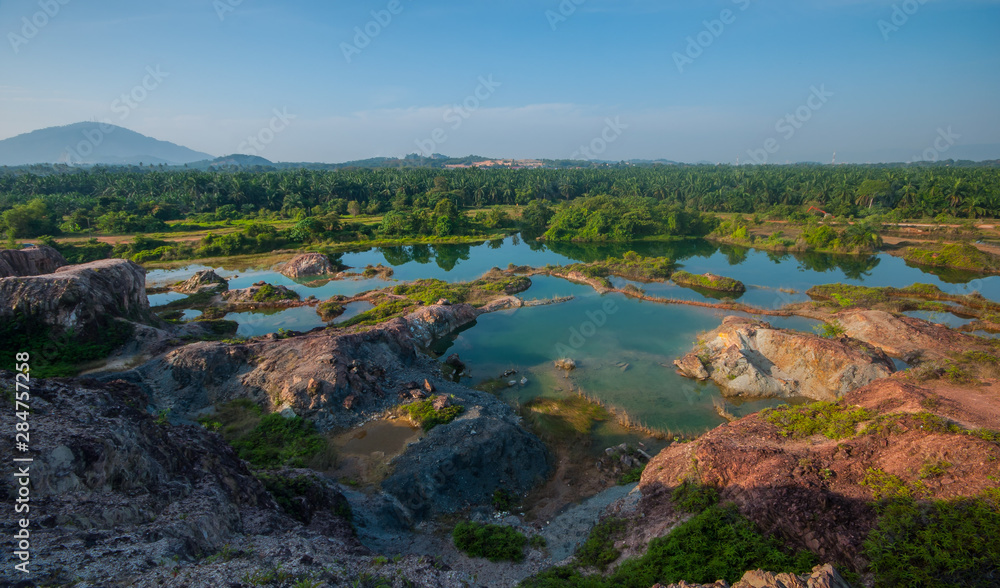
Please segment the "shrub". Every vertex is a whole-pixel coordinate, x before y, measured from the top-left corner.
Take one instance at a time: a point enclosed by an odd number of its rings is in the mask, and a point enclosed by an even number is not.
[[[719,497],[718,493],[716,489],[708,486],[704,486],[690,480],[686,480],[675,488],[672,494],[672,499],[676,508],[684,512],[697,513],[702,512],[718,503]]]
[[[410,417],[426,431],[433,429],[436,426],[449,423],[459,416],[463,412],[464,407],[460,405],[454,405],[445,407],[440,410],[435,409],[431,400],[423,400],[425,401],[416,402],[406,407]]]
[[[997,586],[997,564],[1000,560],[1000,511],[997,504],[983,498],[923,503],[907,498],[892,501],[880,507],[880,518],[863,545],[863,552],[870,562],[870,571],[874,573],[876,586],[895,587],[922,586],[936,588]]]
[[[256,427],[245,435],[230,442],[241,458],[258,467],[271,468],[286,466],[305,467],[305,459],[313,456],[326,449],[326,440],[316,433],[314,425],[298,416],[287,418],[279,414],[269,414],[260,419]]]
[[[471,557],[485,558],[493,562],[506,561],[519,562],[524,559],[524,548],[528,539],[521,533],[511,527],[466,521],[458,524],[453,531],[452,535],[456,547]]]
[[[766,409],[760,413],[769,422],[777,427],[783,436],[797,438],[807,437],[817,434],[822,434],[831,439],[838,439],[855,436],[859,423],[872,419],[873,415],[868,411],[861,408],[850,410],[835,403],[825,402],[818,402],[799,407],[784,406],[774,409]]]
[[[576,552],[576,560],[579,565],[604,570],[621,556],[620,551],[615,548],[615,543],[624,533],[626,529],[626,520],[612,517],[603,520],[593,528],[588,538]]]

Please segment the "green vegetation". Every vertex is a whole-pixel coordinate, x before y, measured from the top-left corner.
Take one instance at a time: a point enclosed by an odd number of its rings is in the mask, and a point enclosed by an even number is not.
[[[816,557],[808,552],[789,553],[776,538],[763,536],[755,525],[740,515],[733,505],[714,505],[678,527],[668,535],[650,542],[647,553],[641,557],[625,561],[609,576],[584,576],[576,566],[568,566],[549,569],[525,581],[522,586],[533,588],[583,587],[590,588],[647,588],[658,583],[667,584],[683,580],[700,583],[712,583],[721,578],[731,583],[740,579],[747,570],[758,569],[799,574],[808,573],[817,562]]]
[[[404,296],[412,300],[430,305],[443,298],[453,303],[467,303],[475,305],[482,305],[500,296],[514,294],[528,289],[532,282],[526,277],[507,274],[495,268],[482,277],[472,282],[460,283],[451,283],[435,279],[423,279],[407,284],[395,286],[392,290],[394,294]]]
[[[265,471],[258,471],[254,474],[262,483],[278,504],[288,515],[306,524],[310,522],[311,514],[307,509],[307,504],[320,499],[325,495],[321,480],[309,474],[283,473],[279,474]],[[345,498],[339,497],[331,507],[335,514],[350,522],[352,518],[350,506]]]
[[[785,437],[802,438],[821,434],[833,440],[856,436],[858,424],[872,419],[874,415],[868,410],[861,408],[848,408],[836,403],[826,402],[819,402],[795,407],[786,405],[773,409],[766,409],[760,412],[763,418],[778,428],[780,433]]]
[[[671,498],[676,508],[681,511],[691,513],[700,513],[717,504],[719,500],[719,495],[717,490],[710,486],[706,486],[691,480],[685,480],[674,489],[672,493]]]
[[[510,512],[517,504],[517,496],[504,488],[498,488],[494,493],[492,499],[492,505],[495,510],[499,512]]]
[[[40,320],[20,314],[11,319],[0,322],[0,353],[9,359],[9,369],[13,369],[13,356],[27,349],[32,350],[31,375],[40,378],[76,376],[90,362],[106,358],[118,348],[130,340],[134,329],[133,325],[124,321],[108,320],[93,332],[79,333],[73,330],[64,330],[46,325]]]
[[[609,517],[599,522],[592,530],[588,538],[578,549],[575,555],[577,565],[584,567],[591,567],[604,571],[608,566],[619,558],[621,554],[619,550],[615,548],[615,542],[623,536],[627,528],[627,520],[619,518]]]
[[[589,242],[616,241],[620,242],[646,238],[672,238],[690,236],[703,236],[714,228],[714,219],[693,211],[655,199],[630,196],[616,197],[601,195],[576,200],[565,205],[556,212],[544,236],[547,240]]]
[[[840,322],[835,320],[833,321],[814,326],[814,331],[818,333],[822,337],[832,339],[838,338],[844,335],[845,331]]]
[[[451,422],[461,414],[464,410],[463,405],[455,405],[447,406],[439,410],[434,408],[433,402],[431,399],[412,403],[406,407],[407,412],[412,420],[422,427],[425,431],[429,431],[436,426],[446,424]]]
[[[309,467],[324,469],[333,464],[332,450],[326,438],[317,433],[313,424],[300,417],[287,418],[279,414],[264,414],[259,406],[247,399],[239,399],[217,406],[214,416],[199,418],[199,423],[209,430],[220,432],[242,458],[258,468]]]
[[[323,321],[330,321],[334,320],[340,316],[346,311],[345,307],[341,304],[342,300],[329,300],[319,304],[317,307],[317,312]]]
[[[524,548],[527,543],[527,537],[511,527],[466,521],[458,524],[454,529],[452,535],[456,547],[471,557],[484,558],[494,562],[504,561],[521,562],[524,558]]]
[[[915,500],[912,490],[899,490],[899,484],[891,481],[882,485],[889,488],[882,493],[883,501],[876,507],[880,516],[876,527],[872,530],[864,544],[863,553],[869,561],[877,586],[894,587],[924,586],[936,588],[955,587],[981,587],[994,586],[997,563],[1000,559],[1000,505],[989,492],[978,498],[927,502]],[[872,476],[884,478],[884,472]]]
[[[619,477],[618,482],[619,485],[625,485],[637,482],[639,482],[647,464],[643,464],[632,468],[625,472]]]
[[[575,444],[577,440],[588,437],[596,423],[608,420],[611,416],[607,409],[583,397],[575,395],[557,398],[536,397],[521,406],[520,414],[525,420],[530,429],[549,444]]]
[[[378,324],[401,315],[410,310],[413,305],[410,301],[394,299],[382,303],[370,310],[355,316],[340,323],[336,326],[343,328],[358,326],[370,326]]]
[[[627,279],[645,282],[660,281],[670,278],[676,266],[672,260],[665,258],[644,257],[633,251],[628,251],[620,258],[610,257],[604,260],[581,264],[574,264],[557,268],[556,272],[562,274],[574,271],[578,272],[586,276],[600,280],[606,286],[611,287],[606,277],[615,276]]]
[[[276,287],[270,284],[264,284],[253,294],[253,301],[259,303],[278,302],[288,300],[299,300],[299,294],[292,290]]]
[[[982,251],[971,243],[956,243],[942,245],[932,248],[909,247],[904,250],[903,256],[906,261],[920,265],[968,270],[976,272],[991,272],[1000,271],[1000,257]]]
[[[742,282],[726,277],[709,274],[703,275],[697,275],[684,271],[678,271],[673,274],[671,279],[677,284],[683,286],[724,292],[741,294],[746,291],[746,287]]]

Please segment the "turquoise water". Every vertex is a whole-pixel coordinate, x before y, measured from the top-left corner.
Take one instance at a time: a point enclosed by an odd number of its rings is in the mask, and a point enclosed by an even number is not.
[[[503,393],[509,400],[523,402],[535,397],[582,392],[627,412],[632,418],[652,427],[682,433],[699,433],[722,422],[713,406],[723,402],[715,385],[684,380],[674,372],[672,361],[692,348],[700,333],[717,328],[723,316],[734,313],[681,305],[666,305],[635,300],[618,294],[598,295],[592,288],[552,277],[534,276],[532,287],[520,296],[526,300],[573,296],[571,302],[484,315],[472,326],[435,346],[439,353],[458,353],[469,367],[466,382],[473,384],[496,377],[508,369],[518,370],[515,380],[528,379]],[[672,256],[681,268],[693,273],[713,273],[738,279],[748,287],[738,301],[763,308],[778,308],[790,302],[809,300],[804,291],[818,284],[841,283],[902,287],[918,282],[933,284],[952,294],[976,292],[1000,301],[1000,276],[982,277],[951,272],[932,273],[886,254],[858,257],[811,254],[781,255],[729,247],[720,248],[705,241],[612,245],[542,244],[513,238],[482,244],[378,248],[342,254],[342,263],[355,268],[382,263],[394,267],[394,280],[295,281],[266,268],[237,270],[213,269],[230,280],[230,288],[245,288],[260,280],[294,289],[303,297],[314,296],[322,301],[338,294],[348,296],[400,282],[431,277],[453,282],[473,280],[494,267],[506,268],[508,264],[538,266],[600,260],[634,250],[645,256]],[[264,335],[282,329],[302,331],[325,325],[311,306],[278,311],[234,313],[226,317],[239,323],[240,336]],[[669,283],[635,284],[651,294],[679,299],[714,301],[698,292]],[[191,266],[176,270],[149,271],[148,284],[160,286],[186,279],[205,266]],[[817,322],[802,318],[762,317],[775,326],[810,331]],[[770,402],[724,403],[728,411],[739,416],[776,403]],[[909,314],[957,326],[967,322],[948,313]],[[553,367],[553,360],[570,356],[580,367],[568,375]],[[163,304],[184,295],[162,294],[151,296],[151,304]],[[339,322],[370,308],[365,302],[350,307]],[[625,280],[613,278],[616,287],[629,283]]]

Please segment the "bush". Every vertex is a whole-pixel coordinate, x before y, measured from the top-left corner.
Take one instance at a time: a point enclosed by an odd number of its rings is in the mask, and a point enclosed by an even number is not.
[[[626,529],[626,520],[612,517],[604,519],[593,528],[587,540],[576,552],[576,561],[580,566],[596,568],[603,571],[612,563],[620,557],[620,551],[615,548],[615,543],[624,533]]]
[[[985,587],[997,585],[997,568],[1000,561],[1000,506],[985,498],[922,503],[909,498],[894,500],[880,507],[881,517],[862,547],[878,586],[891,587],[921,586],[934,588],[957,587]]]
[[[692,513],[699,513],[704,511],[718,503],[719,497],[718,491],[714,488],[709,486],[704,486],[700,484],[689,480],[686,480],[675,488],[672,494],[672,499],[676,508],[682,511]]]
[[[511,527],[466,521],[458,524],[453,531],[452,535],[456,547],[471,557],[485,558],[493,562],[505,561],[520,562],[524,560],[524,548],[528,539],[521,533]]]
[[[786,437],[800,438],[821,434],[831,439],[838,439],[854,436],[857,432],[857,424],[874,418],[870,412],[861,408],[850,410],[836,403],[818,402],[799,407],[783,406],[774,409],[766,409],[760,413],[769,422],[777,427],[782,435]]]
[[[435,426],[449,423],[464,411],[464,407],[460,405],[455,405],[444,407],[439,411],[435,409],[431,400],[425,400],[408,405],[407,410],[410,417],[426,431],[432,430]]]
[[[241,458],[258,467],[267,468],[274,468],[286,466],[297,467],[305,467],[305,459],[313,456],[327,448],[327,441],[316,432],[314,425],[298,416],[287,418],[279,414],[270,414],[263,417],[255,428],[245,435],[231,442]]]

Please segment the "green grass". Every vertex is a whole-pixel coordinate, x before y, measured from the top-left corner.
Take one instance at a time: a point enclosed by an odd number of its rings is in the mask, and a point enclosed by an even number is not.
[[[241,458],[260,468],[299,467],[311,466],[321,468],[332,463],[332,451],[326,438],[316,432],[314,425],[300,417],[286,418],[279,414],[264,414],[260,407],[248,399],[239,399],[217,406],[214,416],[200,418],[198,422],[208,429],[221,433],[223,437],[237,452]]]
[[[435,279],[424,279],[396,286],[392,289],[393,293],[427,305],[435,304],[441,298],[453,303],[467,303],[475,305],[481,305],[501,296],[510,295],[527,290],[531,285],[531,281],[527,277],[511,275],[497,270],[492,270],[484,276],[471,282],[459,283],[451,283]]]
[[[346,309],[338,300],[330,300],[320,303],[317,307],[317,312],[323,321],[331,321],[342,315]]]
[[[610,276],[618,276],[624,278],[643,282],[662,281],[670,278],[676,266],[675,262],[671,259],[663,257],[644,257],[633,251],[628,251],[620,258],[611,257],[605,260],[582,264],[574,264],[558,268],[563,272],[576,271],[588,277],[597,279],[608,285],[606,278]]]
[[[734,505],[715,505],[685,522],[668,535],[651,541],[645,556],[624,561],[610,576],[584,576],[576,566],[552,568],[524,581],[521,586],[532,588],[584,587],[589,588],[648,588],[658,583],[669,584],[683,580],[698,583],[713,583],[720,578],[734,584],[747,570],[762,569],[775,572],[808,573],[817,562],[816,556],[808,552],[789,552],[776,538],[763,535],[755,524],[740,515]]]
[[[634,467],[624,473],[619,477],[618,482],[619,485],[625,485],[641,481],[642,472],[644,472],[646,465],[643,465]]]
[[[269,284],[265,284],[253,295],[253,301],[261,303],[272,302],[277,302],[287,300],[299,300],[299,294],[292,290],[281,289]]]
[[[731,278],[720,276],[711,277],[703,275],[697,275],[684,271],[678,271],[673,274],[672,279],[675,283],[682,286],[700,288],[723,292],[742,293],[746,291],[746,287],[743,283]]]
[[[449,423],[459,416],[464,411],[464,407],[460,405],[453,405],[445,407],[439,411],[434,408],[432,400],[424,400],[408,405],[406,409],[411,419],[412,419],[427,432],[437,426]]]
[[[957,587],[984,588],[997,585],[1000,556],[1000,505],[990,493],[977,498],[943,501],[921,502],[905,496],[887,501],[878,507],[880,518],[863,545],[863,553],[870,562],[869,569],[874,574],[876,586],[889,588],[917,586],[933,588]]]
[[[671,498],[676,508],[681,511],[691,513],[700,513],[717,504],[719,500],[719,495],[717,490],[710,486],[705,486],[690,480],[685,480],[673,490]]]
[[[578,566],[595,568],[604,571],[608,566],[619,558],[621,554],[619,550],[615,548],[615,542],[623,536],[627,528],[627,520],[619,518],[609,517],[598,523],[592,530],[588,538],[578,549],[575,555]]]
[[[931,248],[908,247],[903,251],[903,256],[906,261],[926,266],[954,268],[979,272],[1000,270],[1000,257],[981,251],[970,243],[953,243]]]
[[[131,323],[115,320],[107,320],[92,333],[78,333],[72,330],[62,330],[45,324],[33,318],[20,315],[0,322],[0,355],[7,358],[7,366],[0,366],[13,371],[15,354],[26,351],[31,353],[31,376],[37,378],[76,376],[87,363],[106,358],[131,339],[134,327]]]
[[[402,315],[413,306],[412,302],[405,300],[393,300],[383,303],[370,310],[344,321],[337,326],[341,328],[345,328],[355,326],[372,326]]]
[[[454,529],[452,535],[456,547],[461,551],[474,558],[484,558],[494,562],[504,561],[521,562],[524,558],[524,548],[527,543],[527,537],[511,527],[466,521],[458,524]]]
[[[766,409],[761,412],[763,418],[778,428],[783,437],[802,438],[821,434],[833,440],[856,436],[858,424],[874,417],[871,412],[861,408],[849,409],[836,403],[824,402],[817,402],[805,406],[795,407],[785,405],[774,409]]]

